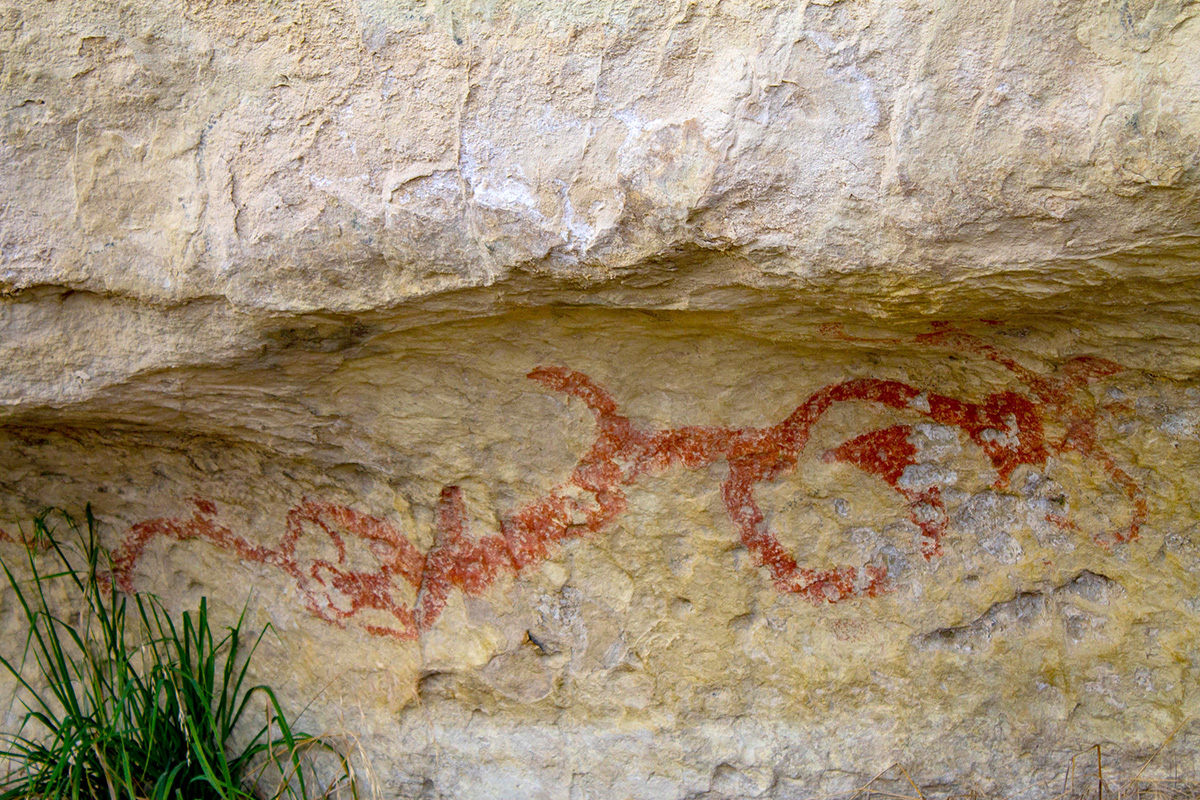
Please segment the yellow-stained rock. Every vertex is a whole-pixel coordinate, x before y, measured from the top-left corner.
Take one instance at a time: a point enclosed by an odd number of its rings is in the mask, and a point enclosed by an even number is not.
[[[0,557],[20,556],[19,530],[45,505],[96,509],[122,588],[159,593],[175,609],[209,598],[219,613],[275,626],[254,668],[314,730],[328,731],[369,762],[382,796],[417,798],[799,798],[910,790],[1047,797],[1094,779],[1097,744],[1108,776],[1173,777],[1197,782],[1200,534],[1200,21],[1191,2],[1039,3],[849,0],[792,4],[575,2],[51,2],[0,5]],[[0,641],[17,641],[13,608],[0,596]]]

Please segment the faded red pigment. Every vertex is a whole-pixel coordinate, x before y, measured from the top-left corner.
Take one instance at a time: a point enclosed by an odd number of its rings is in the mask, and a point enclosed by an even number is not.
[[[794,471],[814,424],[836,403],[865,402],[918,414],[934,422],[960,429],[983,451],[997,472],[996,487],[1005,487],[1019,465],[1042,467],[1050,454],[1073,450],[1098,463],[1129,500],[1133,509],[1129,527],[1110,536],[1119,543],[1135,539],[1146,515],[1146,502],[1138,486],[1100,446],[1095,431],[1093,414],[1072,397],[1081,385],[1122,370],[1117,364],[1096,358],[1074,358],[1054,377],[1033,374],[989,345],[942,325],[915,339],[922,344],[951,347],[985,356],[1012,371],[1033,395],[998,391],[978,404],[920,390],[903,382],[865,378],[829,385],[814,393],[779,424],[765,428],[685,427],[654,431],[641,429],[620,412],[611,394],[585,374],[560,367],[538,367],[527,376],[550,389],[581,400],[595,417],[596,439],[567,479],[544,496],[504,515],[498,533],[472,538],[461,488],[451,485],[442,490],[437,509],[434,546],[423,554],[390,522],[336,504],[306,499],[288,513],[285,535],[277,548],[253,544],[215,521],[217,510],[211,502],[195,498],[192,517],[151,519],[133,526],[115,555],[114,573],[121,589],[133,591],[133,572],[148,543],[156,538],[203,539],[246,560],[276,567],[294,580],[310,612],[338,626],[367,609],[379,612],[364,629],[377,635],[412,641],[436,622],[455,588],[471,596],[483,593],[503,574],[515,574],[551,556],[561,542],[601,531],[627,508],[626,489],[640,478],[676,468],[699,469],[724,461],[729,469],[720,491],[730,520],[756,564],[766,569],[776,589],[817,602],[837,602],[856,596],[873,597],[887,590],[886,566],[842,566],[818,569],[799,565],[768,527],[754,496],[755,487]],[[941,555],[948,515],[938,487],[905,485],[905,469],[918,463],[910,425],[897,425],[860,435],[825,453],[824,461],[848,463],[882,480],[907,499],[911,517],[921,530],[921,551],[926,559]],[[320,530],[334,546],[335,560],[304,560],[296,551],[306,526]],[[347,564],[345,533],[363,539],[379,564],[376,570],[354,570]],[[1045,419],[1064,421],[1068,433],[1059,442],[1046,441]],[[839,327],[826,332],[853,341]],[[1072,526],[1065,518],[1049,518],[1058,525]]]
[[[986,453],[999,473],[996,486],[1005,487],[1014,469],[1022,464],[1042,466],[1049,452],[1060,454],[1072,451],[1079,453],[1085,461],[1097,464],[1124,495],[1132,510],[1129,523],[1125,528],[1095,536],[1097,543],[1106,548],[1136,539],[1148,513],[1147,500],[1137,483],[1119,467],[1111,454],[1100,444],[1095,425],[1096,410],[1080,403],[1080,387],[1124,371],[1123,367],[1109,360],[1090,356],[1075,357],[1066,362],[1056,375],[1048,376],[1032,372],[998,349],[945,323],[935,323],[931,332],[913,337],[916,345],[941,346],[983,356],[1013,373],[1032,392],[1032,399],[1008,392],[990,396],[986,404],[990,423],[996,415],[1013,414],[1008,427],[1018,433],[1018,447],[1010,447],[1002,435],[1004,428],[981,424],[971,418],[970,404],[951,401],[945,405],[931,403],[931,417],[946,416],[941,422],[962,428]],[[840,324],[823,327],[823,333],[845,341],[892,345],[905,343],[900,339],[878,339],[848,336]],[[1058,441],[1045,442],[1041,424],[1048,419],[1064,425],[1065,433]],[[1058,514],[1046,514],[1047,521],[1067,529],[1078,531],[1078,527]],[[879,474],[873,466],[862,465],[851,456],[849,461],[880,477],[903,493],[893,480]],[[1036,439],[1026,439],[1024,432],[1036,431]]]

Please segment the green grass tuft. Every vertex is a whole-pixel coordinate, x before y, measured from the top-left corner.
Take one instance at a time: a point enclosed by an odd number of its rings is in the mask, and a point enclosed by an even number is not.
[[[13,769],[0,778],[0,800],[39,798],[130,800],[234,800],[257,797],[288,798],[327,797],[338,791],[358,797],[350,763],[326,741],[292,729],[273,690],[265,685],[246,686],[248,664],[265,632],[248,641],[243,631],[245,609],[232,626],[214,631],[204,598],[197,609],[173,620],[159,599],[151,595],[123,596],[110,579],[106,553],[101,548],[90,506],[83,527],[62,511],[45,512],[34,521],[34,536],[27,551],[30,579],[20,580],[6,563],[0,564],[29,632],[18,655],[6,643],[0,663],[16,680],[23,712],[17,733],[0,735],[0,761],[7,759]],[[336,778],[327,785],[316,781],[312,758],[318,753],[334,759]],[[232,740],[261,709],[267,722],[250,731],[249,743],[232,749]],[[75,541],[57,539],[52,520],[67,524]]]

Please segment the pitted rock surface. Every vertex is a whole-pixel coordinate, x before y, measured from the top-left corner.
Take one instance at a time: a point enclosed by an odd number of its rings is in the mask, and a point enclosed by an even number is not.
[[[93,505],[122,589],[272,625],[255,678],[353,751],[385,798],[846,798],[878,775],[877,790],[1049,797],[1098,744],[1109,776],[1200,775],[1200,19],[1193,3],[11,3],[0,11],[0,557],[22,556],[22,536],[41,507]],[[0,597],[0,641],[19,636],[11,604]]]

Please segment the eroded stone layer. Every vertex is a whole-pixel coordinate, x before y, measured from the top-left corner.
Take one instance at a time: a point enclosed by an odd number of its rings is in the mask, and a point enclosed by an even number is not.
[[[1161,346],[1099,324],[991,320],[885,328],[850,322],[803,323],[805,310],[783,305],[749,314],[546,309],[393,330],[379,319],[349,335],[292,333],[225,365],[147,372],[58,410],[13,411],[2,440],[4,553],[19,553],[20,523],[48,501],[77,508],[90,499],[103,522],[119,585],[185,605],[206,594],[232,615],[249,599],[254,621],[277,629],[258,668],[298,708],[313,698],[308,726],[353,733],[389,797],[803,797],[851,790],[897,761],[921,784],[1006,793],[1063,774],[1074,752],[1102,743],[1110,771],[1133,770],[1195,709],[1200,528],[1200,391],[1193,352],[1174,339]],[[1179,768],[1198,743],[1185,726],[1154,766]]]
[[[49,285],[175,305],[223,296],[241,308],[373,310],[452,290],[496,285],[532,273],[547,283],[630,277],[676,301],[691,281],[652,260],[691,252],[722,253],[733,263],[700,284],[838,288],[843,302],[869,306],[921,301],[954,316],[989,297],[1041,297],[1115,286],[1149,296],[1197,298],[1195,266],[1122,258],[1138,251],[1195,253],[1200,212],[1200,21],[1188,0],[1046,3],[1039,0],[854,0],[775,4],[738,0],[692,2],[392,0],[105,2],[6,2],[0,5],[0,221],[0,288],[15,293]],[[957,282],[989,287],[985,296],[953,291]]]
[[[348,735],[385,796],[467,798],[815,797],[852,791],[897,761],[932,792],[1057,792],[1073,754],[1099,743],[1111,769],[1128,774],[1170,738],[1149,769],[1200,773],[1194,729],[1176,726],[1195,712],[1200,436],[1200,19],[1187,0],[1046,3],[1039,0],[815,0],[801,3],[388,0],[109,2],[0,0],[0,539],[6,562],[21,553],[22,528],[41,507],[95,505],[122,588],[160,593],[177,609],[210,595],[216,608],[276,627],[255,669],[315,728]],[[16,637],[10,604],[0,634]]]

